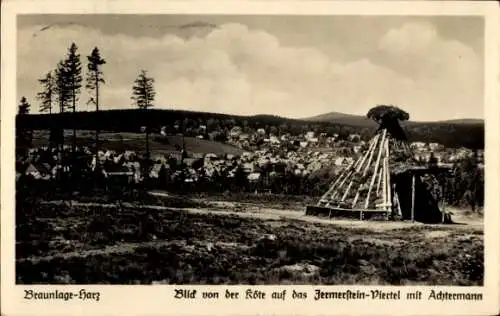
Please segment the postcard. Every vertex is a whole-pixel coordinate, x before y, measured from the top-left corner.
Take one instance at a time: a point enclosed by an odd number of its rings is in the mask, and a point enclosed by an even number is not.
[[[409,2],[345,1],[19,1],[2,2],[1,235],[2,312],[6,315],[400,315],[491,315],[499,312],[499,121],[499,9],[494,2],[413,1]]]

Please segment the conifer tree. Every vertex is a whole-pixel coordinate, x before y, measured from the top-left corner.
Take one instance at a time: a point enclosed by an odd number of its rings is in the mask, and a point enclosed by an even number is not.
[[[152,77],[148,77],[146,70],[142,70],[138,76],[135,80],[132,90],[132,96],[131,98],[136,106],[144,111],[154,106],[154,102],[156,94],[154,88],[154,80]],[[150,127],[146,126],[143,128],[146,135],[146,166],[145,173],[146,179],[149,175],[149,162],[150,158],[149,145],[149,128]],[[146,119],[148,118],[144,116]]]
[[[88,62],[87,67],[88,71],[87,76],[87,82],[86,87],[89,91],[94,92],[94,94],[89,101],[89,103],[93,103],[97,113],[99,110],[99,92],[100,84],[106,84],[103,78],[103,74],[101,68],[106,62],[102,57],[101,59],[99,48],[95,47],[87,58]],[[97,126],[96,131],[95,138],[96,136],[95,142],[96,150],[95,148],[96,155],[98,154],[99,142],[99,126]]]
[[[63,61],[60,61],[54,71],[54,86],[55,100],[57,105],[59,109],[59,113],[63,113],[70,108],[71,103],[71,96],[70,91],[68,86],[67,75],[67,71]],[[55,143],[59,147],[59,151],[61,154],[63,149],[64,143],[64,130],[61,126],[57,126],[53,131],[53,135],[51,135],[51,142]]]
[[[20,101],[20,103],[18,107],[18,114],[20,115],[24,115],[29,114],[31,105],[27,102],[27,99],[23,96]]]
[[[77,112],[76,111],[76,105],[82,84],[82,71],[81,67],[80,56],[78,53],[78,48],[75,43],[72,43],[68,50],[67,58],[64,62],[64,66],[66,71],[65,74],[66,74],[65,78],[71,99],[71,108],[73,113]],[[76,147],[76,128],[73,128],[73,134],[72,151],[74,154]]]
[[[19,153],[25,153],[27,148],[31,146],[32,136],[32,131],[22,128],[16,128],[16,148]],[[31,105],[27,101],[27,99],[23,96],[20,101],[20,103],[18,106],[18,116],[27,115],[29,114]]]
[[[46,73],[44,77],[38,80],[42,87],[41,91],[37,93],[37,98],[40,102],[40,106],[39,108],[40,112],[47,112],[52,113],[52,107],[55,95],[55,84],[53,75],[51,70],[50,72]]]

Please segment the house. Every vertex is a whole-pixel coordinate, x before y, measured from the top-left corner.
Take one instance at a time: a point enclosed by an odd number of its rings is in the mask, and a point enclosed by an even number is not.
[[[216,154],[212,153],[208,153],[205,155],[205,159],[217,159],[218,157]]]
[[[441,144],[437,143],[429,143],[429,146],[430,150],[434,151],[441,150],[445,147]]]
[[[245,133],[243,133],[239,135],[239,140],[242,141],[248,141],[250,137],[250,135]]]
[[[266,133],[265,129],[261,128],[259,128],[258,130],[257,128],[257,133],[261,135],[265,135]]]
[[[334,162],[335,166],[342,166],[344,162],[345,158],[343,157],[340,157],[336,158]]]
[[[426,147],[426,143],[422,142],[412,142],[410,145],[411,148],[416,149],[422,149]]]
[[[166,168],[166,166],[164,164],[158,163],[152,166],[150,173],[150,177],[153,178],[158,178],[160,174],[162,167]]]
[[[361,138],[359,134],[350,134],[348,138],[349,141],[352,142],[358,142],[362,139]]]
[[[308,139],[314,138],[315,134],[314,131],[310,131],[305,134],[305,138]]]
[[[301,149],[302,148],[306,148],[308,144],[308,142],[306,141],[301,141],[300,144]]]
[[[260,173],[252,172],[254,173],[250,173],[247,177],[247,178],[250,182],[254,182],[259,180],[261,176],[261,174]]]
[[[51,178],[51,171],[50,167],[48,168],[42,164],[38,163],[33,163],[35,164],[29,164],[25,172],[26,176],[27,175],[33,176],[35,179],[46,180],[47,180]]]
[[[280,144],[280,139],[279,141],[278,137],[274,136],[271,136],[269,140],[271,144]]]
[[[236,126],[232,128],[229,133],[229,137],[234,138],[235,138],[239,137],[242,132],[242,131],[241,127],[237,126]]]

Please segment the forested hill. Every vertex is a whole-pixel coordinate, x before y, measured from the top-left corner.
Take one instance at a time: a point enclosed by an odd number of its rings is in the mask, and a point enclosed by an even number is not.
[[[21,115],[17,117],[17,127],[25,129],[45,129],[56,128],[93,130],[98,128],[104,131],[127,132],[139,132],[141,126],[147,125],[156,130],[165,125],[169,131],[174,125],[180,125],[185,130],[193,130],[205,124],[208,132],[226,132],[236,125],[252,130],[259,128],[273,129],[277,132],[297,134],[312,130],[318,133],[324,132],[329,134],[338,133],[342,137],[354,133],[360,134],[365,140],[372,137],[377,128],[377,123],[360,116],[341,115],[328,121],[319,121],[302,119],[298,120],[269,115],[241,116],[215,113],[172,110],[151,109],[146,111],[138,109],[127,109],[125,110],[109,110],[97,112],[85,112],[54,114]],[[448,147],[484,148],[484,123],[480,121],[467,121],[419,122],[404,122],[403,126],[408,135],[409,141],[439,142]]]

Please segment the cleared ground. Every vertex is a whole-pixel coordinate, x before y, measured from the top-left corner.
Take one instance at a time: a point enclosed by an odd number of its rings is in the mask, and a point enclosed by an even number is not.
[[[218,142],[190,137],[183,137],[176,135],[163,136],[155,134],[150,136],[149,144],[152,155],[174,153],[179,153],[182,148],[183,141],[187,152],[204,154],[209,153],[214,153],[220,155],[226,154],[241,155],[244,151],[234,146]],[[145,152],[146,141],[145,140],[145,134],[135,133],[125,133],[101,132],[100,137],[101,147],[113,150],[132,150],[140,153]],[[89,131],[77,130],[77,144],[81,145],[94,146],[95,138],[94,132]],[[49,131],[35,131],[33,138],[33,144],[37,146],[49,144]],[[73,132],[69,130],[65,130],[65,144],[71,145]]]
[[[303,210],[292,206],[289,210],[273,208],[260,204],[210,201],[206,200],[191,201],[189,207],[175,207],[163,193],[161,203],[147,205],[56,201],[21,206],[17,214],[16,273],[18,283],[86,283],[141,284],[161,283],[178,284],[387,284],[478,285],[483,282],[483,228],[480,218],[468,216],[458,212],[454,219],[462,224],[450,225],[425,225],[414,223],[340,221],[304,216]]]

